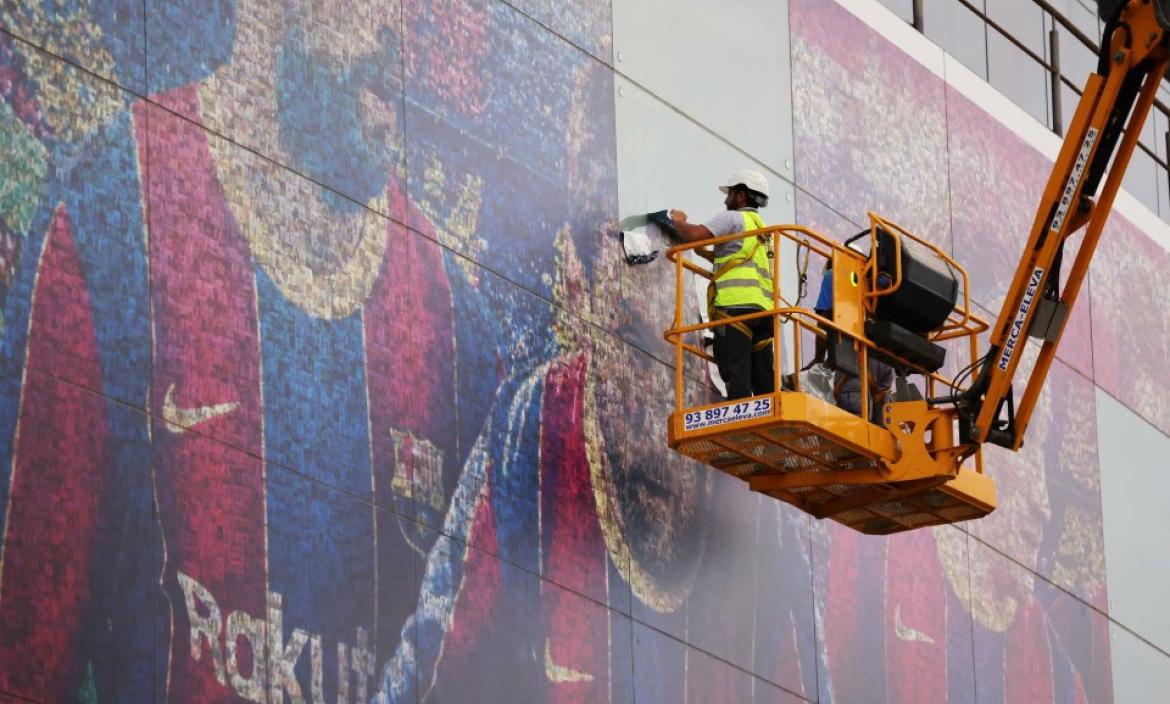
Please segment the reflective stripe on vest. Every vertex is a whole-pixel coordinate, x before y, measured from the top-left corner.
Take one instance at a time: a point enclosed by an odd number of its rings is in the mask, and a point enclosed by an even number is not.
[[[715,279],[715,295],[713,303],[715,307],[754,307],[767,310],[773,306],[773,293],[771,263],[769,259],[767,242],[754,236],[720,245],[714,263],[716,272],[732,258],[740,257],[742,261],[736,264]],[[744,219],[744,232],[767,227],[757,212],[748,210],[739,211]]]

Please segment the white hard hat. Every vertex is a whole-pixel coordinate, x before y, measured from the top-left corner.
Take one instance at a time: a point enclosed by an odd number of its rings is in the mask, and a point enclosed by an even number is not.
[[[764,174],[759,171],[751,169],[743,169],[735,172],[726,180],[725,184],[720,186],[719,190],[726,194],[733,186],[742,185],[748,189],[764,196],[762,206],[766,205],[769,195],[769,187],[768,182]]]

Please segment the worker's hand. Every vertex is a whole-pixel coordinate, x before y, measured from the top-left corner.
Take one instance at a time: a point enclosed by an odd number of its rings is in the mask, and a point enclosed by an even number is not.
[[[687,223],[687,215],[684,211],[673,209],[671,209],[668,214],[671,221],[677,225]]]

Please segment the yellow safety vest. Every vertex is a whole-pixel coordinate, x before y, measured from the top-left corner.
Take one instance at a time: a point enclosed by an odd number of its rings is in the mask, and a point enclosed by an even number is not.
[[[715,246],[715,269],[713,281],[714,290],[713,306],[718,308],[751,307],[769,310],[773,305],[772,265],[768,256],[768,236],[760,237],[749,237]],[[767,227],[757,212],[742,209],[744,232]]]

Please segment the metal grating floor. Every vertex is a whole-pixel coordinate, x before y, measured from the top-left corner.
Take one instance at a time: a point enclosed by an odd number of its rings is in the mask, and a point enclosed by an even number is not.
[[[765,492],[819,518],[828,518],[867,534],[886,534],[980,518],[988,513],[983,507],[964,500],[962,494],[948,489],[941,479],[898,483],[834,484]],[[838,443],[816,428],[803,425],[774,425],[747,429],[721,435],[681,441],[676,448],[679,452],[741,479],[798,472],[834,472],[846,470],[881,469],[881,461],[864,456]]]

